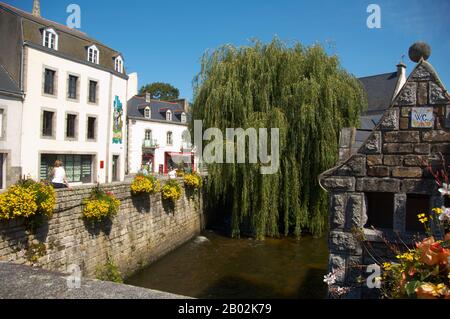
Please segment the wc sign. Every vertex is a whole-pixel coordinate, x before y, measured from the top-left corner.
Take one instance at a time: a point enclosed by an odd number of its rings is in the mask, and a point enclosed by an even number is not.
[[[414,107],[416,108],[412,108],[411,115],[411,126],[414,128],[433,128],[434,126],[434,119],[433,108],[431,107]]]

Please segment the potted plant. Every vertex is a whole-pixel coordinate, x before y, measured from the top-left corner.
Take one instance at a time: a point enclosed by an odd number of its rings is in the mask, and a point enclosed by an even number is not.
[[[89,197],[83,201],[83,217],[88,221],[93,223],[102,221],[106,219],[112,219],[117,213],[119,209],[120,205],[120,200],[118,200],[112,192],[106,192],[97,185],[97,187],[93,189]]]

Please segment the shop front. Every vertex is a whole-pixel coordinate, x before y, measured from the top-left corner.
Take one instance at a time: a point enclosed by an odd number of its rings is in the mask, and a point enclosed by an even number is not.
[[[51,180],[51,173],[56,160],[61,160],[65,169],[67,178],[69,183],[93,183],[93,155],[63,154],[41,154],[40,163],[40,181]]]
[[[194,154],[191,152],[187,153],[177,152],[165,152],[164,174],[168,174],[168,172],[174,169],[182,169],[186,172],[190,172],[194,170],[195,169],[194,164]]]

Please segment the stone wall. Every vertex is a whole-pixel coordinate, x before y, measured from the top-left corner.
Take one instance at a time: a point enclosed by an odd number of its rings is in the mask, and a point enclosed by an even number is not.
[[[199,234],[204,227],[203,207],[201,195],[187,195],[183,190],[183,197],[172,207],[167,207],[160,194],[150,195],[131,196],[129,183],[119,183],[101,186],[105,190],[113,192],[121,201],[120,211],[113,220],[93,227],[82,219],[82,199],[88,198],[93,186],[83,186],[68,190],[57,190],[57,205],[53,218],[39,226],[33,235],[28,231],[21,219],[0,223],[0,261],[39,266],[48,270],[67,272],[69,265],[78,265],[86,277],[95,277],[97,267],[105,265],[109,256],[125,276],[152,262]]]
[[[321,184],[330,194],[330,231],[329,240],[330,258],[329,265],[330,271],[337,271],[338,284],[342,286],[359,287],[357,277],[366,275],[362,266],[392,259],[392,253],[382,238],[395,242],[403,241],[411,245],[417,232],[406,231],[406,216],[408,195],[429,195],[429,208],[442,206],[443,202],[434,179],[427,169],[427,164],[437,164],[441,153],[445,158],[450,159],[450,98],[431,65],[425,61],[421,61],[416,67],[406,83],[383,116],[380,122],[358,152],[343,163],[321,175]],[[368,223],[368,197],[370,193],[392,194],[392,229],[372,229]],[[423,109],[432,108],[432,120],[431,127],[418,128],[413,123],[413,108]],[[364,284],[359,288],[353,289],[347,297],[352,298],[370,297],[375,291],[364,289]],[[384,214],[380,211],[374,214]]]

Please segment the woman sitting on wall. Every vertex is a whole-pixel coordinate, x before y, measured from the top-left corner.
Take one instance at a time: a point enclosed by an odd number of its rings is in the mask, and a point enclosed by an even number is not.
[[[70,188],[67,179],[65,169],[64,170],[62,161],[58,160],[57,160],[54,165],[51,176],[53,177],[52,182],[54,188],[57,189]]]

